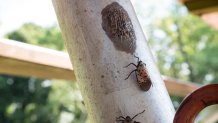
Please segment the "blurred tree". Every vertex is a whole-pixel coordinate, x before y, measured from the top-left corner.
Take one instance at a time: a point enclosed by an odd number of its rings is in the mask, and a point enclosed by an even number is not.
[[[194,82],[202,84],[217,83],[218,77],[218,57],[216,57],[218,50],[218,38],[217,31],[210,27],[197,17],[189,14],[185,9],[177,4],[173,4],[169,16],[162,19],[156,19],[150,26],[150,30],[148,34],[150,44],[154,53],[157,58],[159,68],[162,74],[180,79]],[[81,102],[80,94],[76,85],[62,82],[52,82],[48,80],[41,80],[33,78],[24,78],[1,75],[0,80],[0,122],[9,123],[52,123],[65,123],[69,122],[80,123],[85,122],[86,116],[84,107]],[[43,28],[34,24],[29,23],[24,25],[17,30],[6,35],[7,38],[55,49],[60,50],[64,50],[63,40],[58,28],[56,27]],[[181,97],[171,96],[175,107],[177,108],[182,99]],[[148,17],[151,18],[152,14]]]
[[[81,104],[81,96],[78,88],[75,83],[60,82],[60,80],[45,80],[39,79],[32,77],[28,78],[11,76],[7,75],[0,75],[0,122],[3,123],[72,123],[82,123],[86,121],[86,115],[84,105]],[[37,45],[58,50],[64,50],[64,43],[60,32],[58,28],[54,26],[53,27],[43,28],[32,23],[28,23],[23,25],[22,27],[10,33],[6,34],[6,38],[12,39],[26,43]]]
[[[217,55],[218,51],[218,34],[216,30],[209,26],[205,23],[198,17],[194,15],[189,14],[185,8],[177,4],[179,3],[175,3],[170,7],[169,15],[161,19],[157,19],[150,25],[150,29],[148,32],[149,42],[151,45],[152,49],[155,54],[160,72],[164,75],[170,76],[178,79],[185,80],[193,82],[200,84],[209,84],[218,82],[218,59]],[[170,96],[176,110],[178,108],[183,98],[175,96]]]
[[[55,26],[50,27],[46,28],[43,28],[37,25],[30,23],[26,23],[20,28],[19,29],[5,35],[7,36],[4,37],[11,39],[27,43],[41,46],[53,49],[60,50],[65,50],[64,45],[63,39],[59,29]]]
[[[17,123],[21,123],[21,122],[25,123],[29,112],[36,109],[37,108],[41,108],[46,104],[47,104],[48,95],[51,88],[52,87],[43,87],[42,84],[43,81],[39,79],[31,78],[25,78],[10,76],[5,75],[1,75],[0,78],[0,103],[1,101],[0,110],[0,118],[1,116],[0,122],[5,123],[11,123],[9,122]],[[49,121],[49,117],[44,117],[46,121]],[[37,113],[36,116],[37,118]]]
[[[158,20],[152,24],[153,28],[149,35],[149,40],[152,46],[155,51],[158,61],[158,65],[160,69],[162,74],[170,76],[184,80],[195,82],[201,84],[216,83],[218,80],[218,72],[217,74],[218,66],[218,57],[216,57],[218,50],[218,38],[217,31],[209,26],[203,22],[200,18],[190,14],[183,8],[177,4],[172,6],[170,15],[162,20]]]

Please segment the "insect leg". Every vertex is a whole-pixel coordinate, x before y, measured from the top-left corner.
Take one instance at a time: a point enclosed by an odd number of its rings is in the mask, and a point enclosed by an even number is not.
[[[140,114],[144,113],[145,110],[143,110],[143,111],[135,115],[132,119],[132,120],[137,116]]]
[[[133,63],[131,63],[126,66],[124,66],[124,68],[129,67],[127,66],[134,65],[136,68],[137,66],[137,65]]]
[[[127,78],[124,79],[127,80],[133,72],[137,71],[137,69],[134,70],[129,74]]]
[[[136,121],[135,121],[132,123],[141,123]]]
[[[121,122],[124,123],[125,120],[115,120],[119,122],[119,121],[123,121]]]
[[[136,72],[135,71],[136,78],[138,83],[139,83],[138,76]]]
[[[121,116],[120,116],[116,118],[116,121],[120,121],[124,122],[125,121],[125,117]]]

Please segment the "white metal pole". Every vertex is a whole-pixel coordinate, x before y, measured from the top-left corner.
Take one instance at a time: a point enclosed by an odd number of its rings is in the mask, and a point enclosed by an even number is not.
[[[131,2],[128,0],[53,0],[53,3],[62,33],[74,68],[77,81],[78,81],[91,122],[96,123],[115,123],[118,116],[128,116],[132,117],[136,114],[145,110],[145,112],[137,116],[134,120],[143,123],[172,123],[174,114],[174,109],[171,102],[160,74],[155,64],[147,43],[132,6]],[[147,72],[153,85],[149,89],[149,83],[144,84],[145,88],[143,91],[139,86],[135,74],[132,74],[126,81],[125,79],[131,71],[135,69],[135,66],[123,67],[131,63],[137,64],[137,59],[133,56],[135,55],[141,59],[146,65]]]

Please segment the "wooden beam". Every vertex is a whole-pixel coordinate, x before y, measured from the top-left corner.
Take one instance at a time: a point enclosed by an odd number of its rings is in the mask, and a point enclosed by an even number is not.
[[[189,10],[191,12],[195,14],[201,15],[201,14],[217,11],[218,9],[218,1],[216,0],[180,0],[181,3],[185,4],[185,5]]]
[[[164,76],[163,77],[164,81],[168,91],[171,95],[181,96],[182,97],[186,96],[192,92],[200,87],[200,85],[189,82],[183,81],[176,79]]]
[[[67,54],[59,51],[49,49],[23,43],[15,41],[5,39],[1,39],[0,42],[0,73],[4,74],[8,74],[27,77],[30,76],[35,76],[41,78],[45,78],[49,79],[53,78],[60,79],[75,80],[75,77],[71,63]]]
[[[33,76],[40,78],[53,79],[62,79],[76,81],[75,75],[67,53],[62,52],[49,49],[31,45],[10,40],[5,39],[1,39],[0,42],[0,73],[2,74],[6,74],[26,77]],[[168,91],[171,95],[184,96],[192,92],[200,86],[192,83],[174,79],[167,77],[163,76],[164,81],[166,85]]]
[[[26,61],[39,64],[57,67],[61,68],[68,69],[72,70],[72,66],[70,61],[69,58],[68,54],[58,51],[50,49],[37,46],[28,44],[6,39],[0,39],[0,56],[2,56],[15,59]]]
[[[53,79],[51,78],[62,79],[71,80],[75,80],[75,77],[73,71],[68,69],[60,68],[46,65],[34,63],[31,62],[14,59],[0,56],[0,73],[6,74],[10,74],[13,75],[26,77],[30,76],[34,76],[40,78]]]

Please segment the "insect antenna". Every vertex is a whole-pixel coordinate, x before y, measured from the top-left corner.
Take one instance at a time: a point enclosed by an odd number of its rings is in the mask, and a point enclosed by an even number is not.
[[[122,121],[122,122],[123,123],[123,121],[124,121],[126,120],[115,120],[118,121]]]
[[[139,57],[137,57],[134,53],[134,57],[137,58],[137,62],[139,62]]]
[[[119,117],[118,118],[117,116],[116,121],[123,121],[121,122],[125,121],[125,118],[122,116]]]
[[[132,119],[132,120],[140,114],[144,113],[145,110],[143,110],[143,111],[135,115]]]

